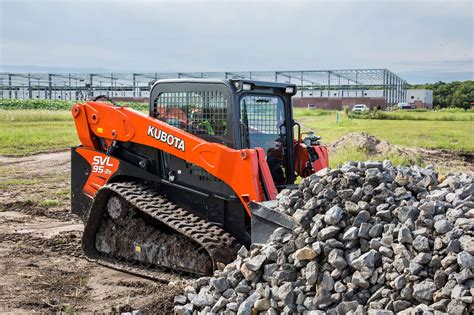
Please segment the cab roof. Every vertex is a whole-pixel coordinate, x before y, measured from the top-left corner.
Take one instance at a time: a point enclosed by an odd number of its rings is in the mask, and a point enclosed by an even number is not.
[[[177,83],[175,84],[184,83],[198,83],[213,84],[220,83],[235,88],[235,84],[236,82],[240,84],[248,83],[255,87],[260,88],[270,88],[285,89],[289,87],[293,88],[293,93],[290,94],[294,95],[296,92],[296,84],[262,81],[251,80],[243,79],[212,79],[190,78],[179,78],[175,79],[163,79],[150,81],[149,85],[152,90],[156,85],[163,84]]]

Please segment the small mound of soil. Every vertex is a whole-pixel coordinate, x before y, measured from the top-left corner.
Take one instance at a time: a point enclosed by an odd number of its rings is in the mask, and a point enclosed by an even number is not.
[[[399,147],[391,144],[385,140],[381,140],[369,134],[365,133],[359,133],[353,132],[345,135],[341,138],[327,145],[330,152],[336,152],[342,149],[355,148],[361,151],[366,152],[369,156],[382,155],[394,153],[401,154],[408,154]]]
[[[367,133],[352,132],[345,135],[342,138],[326,145],[331,155],[343,150],[353,148],[366,154],[368,159],[372,158],[377,159],[396,155],[405,157],[410,164],[419,164],[420,162],[426,165],[432,165],[446,173],[453,172],[462,171],[470,174],[474,174],[474,153],[470,152],[458,152],[441,149],[409,148],[394,145],[384,140],[379,139]]]

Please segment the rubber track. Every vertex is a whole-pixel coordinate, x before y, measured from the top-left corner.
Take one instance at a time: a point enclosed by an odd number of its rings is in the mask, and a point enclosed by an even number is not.
[[[108,199],[112,195],[118,195],[142,212],[164,224],[178,233],[185,235],[204,248],[210,255],[215,270],[219,263],[227,264],[235,258],[240,245],[236,239],[219,227],[203,220],[197,216],[179,207],[148,187],[140,183],[130,182],[108,184],[99,189],[93,202],[83,235],[83,246],[84,252],[88,258],[108,267],[149,278],[162,281],[171,281],[162,270],[147,269],[143,266],[139,267],[126,262],[122,262],[102,255],[95,249],[94,240]],[[175,270],[179,273],[185,272],[200,275],[204,274],[193,270]]]

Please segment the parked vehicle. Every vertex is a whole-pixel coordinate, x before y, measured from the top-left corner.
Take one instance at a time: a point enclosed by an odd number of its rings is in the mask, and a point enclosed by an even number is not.
[[[269,208],[280,190],[293,187],[298,177],[304,178],[328,166],[328,151],[315,133],[307,133],[303,136],[293,119],[291,98],[296,92],[296,86],[291,84],[242,80],[173,79],[156,81],[150,85],[149,116],[130,108],[99,101],[102,96],[93,101],[75,104],[72,109],[76,129],[82,144],[71,149],[71,211],[83,218],[85,225],[82,241],[84,254],[91,259],[108,266],[153,278],[156,268],[165,268],[198,275],[211,275],[220,263],[227,264],[235,258],[241,245],[249,247],[253,243],[265,243],[277,227],[291,234],[293,227],[292,218]]]
[[[368,106],[364,104],[357,104],[353,106],[352,111],[352,112],[357,113],[368,112],[370,110]]]
[[[406,102],[401,102],[397,104],[397,109],[414,109],[414,106]]]

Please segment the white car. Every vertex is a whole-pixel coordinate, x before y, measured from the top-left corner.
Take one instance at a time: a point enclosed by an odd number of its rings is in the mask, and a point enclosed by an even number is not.
[[[364,112],[368,112],[370,110],[368,106],[364,104],[357,104],[353,106],[352,111],[353,112],[361,113]]]
[[[397,104],[397,108],[400,109],[413,109],[414,107],[410,104],[406,102],[401,102]]]

